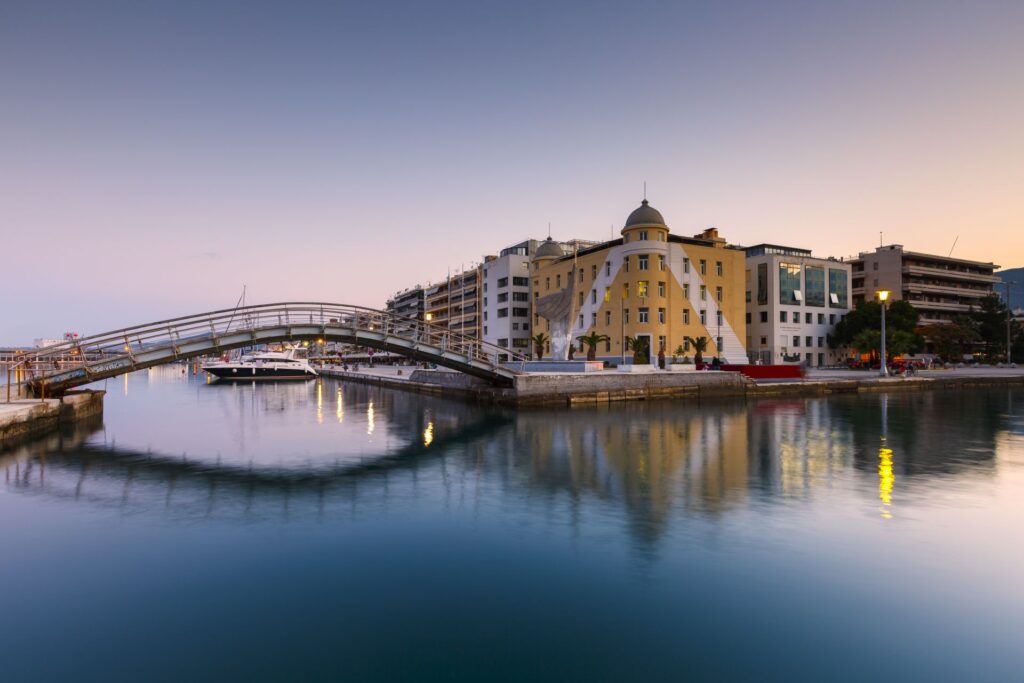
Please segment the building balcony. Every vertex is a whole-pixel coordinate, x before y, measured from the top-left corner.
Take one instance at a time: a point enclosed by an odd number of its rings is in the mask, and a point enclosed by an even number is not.
[[[929,277],[966,282],[970,282],[990,284],[995,284],[1002,281],[997,276],[980,273],[929,267],[914,265],[904,265],[902,268],[902,274],[923,277]]]
[[[972,289],[948,285],[940,285],[925,283],[911,282],[904,285],[904,292],[924,294],[940,294],[970,298],[984,298],[992,293],[991,289]]]

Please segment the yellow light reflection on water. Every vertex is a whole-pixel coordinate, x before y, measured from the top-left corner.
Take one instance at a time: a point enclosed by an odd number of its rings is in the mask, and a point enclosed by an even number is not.
[[[336,416],[339,423],[342,423],[344,418],[344,411],[342,391],[340,387],[338,387],[336,395]]]
[[[372,401],[367,405],[367,434],[372,435],[374,431],[375,427],[375,420],[374,405]]]
[[[883,505],[881,509],[882,517],[888,519],[892,517],[891,510],[892,496],[895,479],[893,468],[893,450],[883,445],[879,450],[879,463],[878,467],[879,487],[879,498]]]
[[[323,424],[323,385],[321,380],[317,380],[316,385],[317,415],[317,424]]]
[[[126,372],[123,376],[123,392],[125,396],[128,396],[129,380],[128,374]]]
[[[423,441],[425,447],[429,446],[433,441],[434,438],[433,433],[433,421],[427,423],[427,425],[423,433]]]

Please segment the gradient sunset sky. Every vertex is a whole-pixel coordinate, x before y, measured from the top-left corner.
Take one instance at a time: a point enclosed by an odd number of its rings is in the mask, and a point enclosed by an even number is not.
[[[778,3],[430,2],[18,2],[0,0],[0,251],[3,285],[0,344],[23,344],[71,330],[88,333],[233,305],[246,283],[249,302],[317,300],[380,306],[394,290],[430,281],[525,237],[572,238],[606,239],[642,199],[642,184],[675,233],[689,235],[714,224],[734,244],[771,242],[809,248],[819,255],[848,256],[886,242],[945,255],[959,236],[954,256],[1024,266],[1024,2]]]

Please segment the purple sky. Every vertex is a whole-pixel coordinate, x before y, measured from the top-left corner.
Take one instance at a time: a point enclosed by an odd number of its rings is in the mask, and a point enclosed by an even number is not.
[[[714,225],[733,243],[775,242],[810,248],[820,255],[846,256],[876,246],[879,239],[946,254],[959,234],[955,255],[1021,267],[1024,257],[1024,3],[984,3],[498,3],[465,3],[231,3],[6,2],[0,8],[0,254],[4,278],[0,344],[22,343],[71,330],[87,333],[234,305],[244,282],[251,302],[318,300],[379,306],[396,289],[432,280],[526,236],[544,237],[550,220],[555,238],[606,239],[638,202],[646,179],[649,198],[679,235]]]

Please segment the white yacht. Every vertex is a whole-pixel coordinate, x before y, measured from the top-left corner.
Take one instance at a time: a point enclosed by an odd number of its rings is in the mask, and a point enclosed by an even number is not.
[[[311,367],[306,358],[298,357],[297,353],[298,349],[290,348],[283,351],[265,351],[243,356],[237,361],[217,361],[203,366],[204,370],[219,379],[229,381],[278,380],[299,380],[315,378],[318,373]]]

